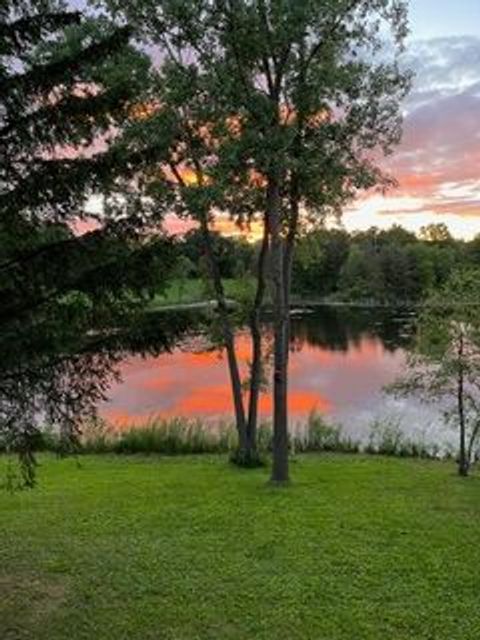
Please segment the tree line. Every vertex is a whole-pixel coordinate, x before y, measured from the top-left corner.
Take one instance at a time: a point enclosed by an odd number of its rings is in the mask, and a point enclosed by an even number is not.
[[[442,286],[454,270],[463,267],[474,267],[479,265],[478,249],[480,245],[480,237],[469,242],[453,239],[444,224],[438,223],[422,228],[418,236],[399,226],[394,226],[387,230],[372,228],[366,231],[349,233],[341,230],[319,230],[308,233],[299,241],[294,273],[295,285],[299,294],[335,298],[347,301],[369,301],[394,305],[402,305],[421,302],[427,296],[430,290]]]
[[[396,224],[386,231],[373,227],[365,231],[348,232],[340,228],[326,228],[322,225],[299,234],[292,267],[292,289],[295,300],[322,300],[382,304],[396,306],[414,305],[424,300],[430,290],[443,286],[454,271],[461,268],[480,267],[480,236],[468,241],[453,238],[443,223],[433,223],[422,228],[417,235]],[[260,242],[249,242],[242,236],[226,236],[212,232],[212,243],[221,277],[225,279],[241,279],[254,277]],[[176,272],[186,278],[195,279],[205,277],[204,251],[199,232],[193,229],[174,242],[179,267]],[[267,276],[270,281],[270,269],[267,263]]]

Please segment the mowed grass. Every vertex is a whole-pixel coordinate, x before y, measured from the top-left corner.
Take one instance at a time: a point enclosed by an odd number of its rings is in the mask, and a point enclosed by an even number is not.
[[[214,294],[208,291],[205,282],[200,279],[186,279],[182,281],[178,279],[173,279],[163,293],[156,295],[149,305],[149,309],[153,310],[168,306],[182,305],[208,301],[214,299]],[[252,289],[253,285],[251,281],[232,279],[224,279],[223,284],[227,298],[234,300],[242,299],[246,295],[244,291]]]
[[[292,465],[293,485],[281,490],[267,485],[268,470],[245,471],[229,466],[223,456],[206,456],[175,458],[95,456],[63,460],[42,456],[37,490],[13,494],[0,492],[0,639],[158,640],[163,639],[347,640],[374,639],[477,640],[480,635],[480,478],[458,479],[453,463],[328,454],[299,456]]]

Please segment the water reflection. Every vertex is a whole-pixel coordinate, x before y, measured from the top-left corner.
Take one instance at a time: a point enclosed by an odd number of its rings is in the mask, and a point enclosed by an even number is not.
[[[384,350],[393,353],[400,349],[405,349],[411,342],[413,334],[412,324],[413,314],[408,312],[400,314],[383,309],[376,310],[346,307],[332,307],[324,306],[319,312],[308,314],[292,320],[292,332],[293,340],[292,349],[301,350],[305,347],[317,347],[331,351],[341,351],[346,352],[361,345],[362,341],[367,337],[380,342]]]
[[[400,315],[382,311],[324,308],[312,313],[292,317],[289,404],[292,422],[303,422],[311,410],[316,410],[343,424],[352,435],[361,436],[375,418],[388,417],[402,422],[406,431],[438,429],[439,417],[413,400],[399,401],[383,397],[382,387],[395,379],[405,362],[405,347],[412,338],[411,314]],[[109,402],[100,408],[104,417],[120,426],[145,423],[154,416],[170,417],[179,415],[212,420],[231,417],[231,401],[226,363],[222,353],[212,348],[202,331],[203,321],[199,316],[160,314],[149,319],[151,336],[163,335],[155,355],[148,355],[146,333],[139,330],[137,347],[144,355],[136,354],[126,359],[122,365],[123,382],[112,387]],[[247,332],[237,331],[237,349],[242,370],[246,376],[250,352],[250,344]],[[270,394],[263,394],[260,403],[260,415],[269,419],[272,410]],[[272,331],[266,319],[265,330],[267,340]]]

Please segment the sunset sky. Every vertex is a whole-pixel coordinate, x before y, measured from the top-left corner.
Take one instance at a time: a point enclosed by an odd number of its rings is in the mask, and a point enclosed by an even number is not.
[[[480,0],[457,0],[453,2],[433,0],[410,0],[410,23],[411,31],[405,63],[417,73],[413,90],[405,105],[406,115],[403,144],[388,162],[388,167],[401,185],[386,198],[374,196],[344,214],[344,224],[348,229],[366,228],[374,224],[385,228],[396,222],[414,231],[427,222],[445,222],[455,236],[470,238],[480,231]]]
[[[413,90],[404,106],[405,122],[403,143],[387,163],[387,167],[400,185],[386,197],[371,195],[343,213],[343,223],[347,229],[363,229],[371,226],[388,227],[396,223],[415,231],[429,222],[445,222],[455,237],[470,238],[480,232],[480,0],[410,0],[410,26],[411,30],[405,64],[416,73]],[[178,225],[170,223],[172,230],[179,229]],[[76,0],[75,5],[82,5],[81,0]]]

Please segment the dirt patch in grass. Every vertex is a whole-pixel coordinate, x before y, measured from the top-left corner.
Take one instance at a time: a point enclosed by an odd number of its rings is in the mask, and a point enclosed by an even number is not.
[[[0,600],[0,637],[4,640],[18,640],[32,637],[26,629],[32,629],[37,625],[42,624],[51,616],[56,614],[66,602],[69,590],[67,582],[64,578],[40,576],[33,574],[0,574],[0,592],[2,596]]]

